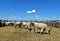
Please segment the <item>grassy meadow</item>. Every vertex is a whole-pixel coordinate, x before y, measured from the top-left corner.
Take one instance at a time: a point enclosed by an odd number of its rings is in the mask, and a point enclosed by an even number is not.
[[[31,31],[29,31],[23,27],[21,28],[17,28],[19,27],[15,28],[12,26],[7,26],[5,27],[1,27],[0,30],[0,41],[60,41],[60,29],[59,28],[55,28],[53,27],[51,31],[51,32],[50,36],[49,34],[35,34],[33,30]]]

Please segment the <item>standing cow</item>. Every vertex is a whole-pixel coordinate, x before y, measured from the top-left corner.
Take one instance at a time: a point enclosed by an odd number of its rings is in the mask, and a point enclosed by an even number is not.
[[[37,29],[41,29],[41,33],[42,35],[45,30],[45,32],[50,34],[50,30],[48,28],[47,24],[43,23],[39,23],[35,22],[34,23],[35,28],[34,26],[34,32],[37,33]]]
[[[22,22],[15,22],[14,25],[15,29],[17,27],[21,27],[22,26]]]
[[[5,22],[5,25],[8,26],[9,26],[10,23],[11,25],[11,22]]]

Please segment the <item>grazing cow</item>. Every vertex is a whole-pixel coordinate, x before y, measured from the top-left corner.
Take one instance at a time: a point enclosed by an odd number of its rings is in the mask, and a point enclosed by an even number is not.
[[[22,22],[23,26],[26,26],[27,24],[27,22]]]
[[[26,27],[27,27],[28,30],[31,30],[31,22],[22,22],[22,25]]]
[[[29,30],[31,31],[32,30],[31,26],[34,25],[34,32],[37,33],[37,29],[41,29],[41,34],[43,34],[45,32],[50,34],[50,30],[48,28],[47,24],[43,23],[31,22],[33,23],[29,22],[22,22],[22,24],[26,26],[28,29]]]
[[[41,34],[43,34],[44,30],[45,32],[50,34],[50,30],[48,30],[48,28],[47,24],[43,23],[38,23],[34,22],[34,27],[35,25],[34,30],[34,32],[37,33],[37,29],[41,29]]]
[[[8,25],[12,22],[5,22],[6,25]]]
[[[13,26],[15,24],[12,22],[5,22],[5,25],[8,26]]]
[[[21,27],[22,26],[22,22],[15,22],[14,27],[16,28],[17,27]]]

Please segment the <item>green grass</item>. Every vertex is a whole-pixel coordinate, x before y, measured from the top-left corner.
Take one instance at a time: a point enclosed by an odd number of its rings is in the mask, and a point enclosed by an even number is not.
[[[52,28],[51,34],[50,35],[48,34],[35,34],[33,30],[31,31],[29,31],[23,27],[21,28],[17,28],[6,26],[8,27],[4,27],[0,28],[0,41],[60,41],[60,29],[58,28]]]

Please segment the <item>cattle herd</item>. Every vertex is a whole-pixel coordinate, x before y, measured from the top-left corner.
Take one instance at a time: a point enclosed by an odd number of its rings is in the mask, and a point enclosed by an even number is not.
[[[14,26],[16,29],[16,27],[20,27],[21,29],[22,26],[26,27],[29,31],[34,30],[34,33],[38,34],[37,33],[37,29],[40,29],[41,31],[40,30],[41,34],[45,33],[50,34],[50,28],[49,30],[47,24],[43,23],[35,22],[26,22],[25,21],[23,22],[24,21],[20,22],[13,21],[15,22],[3,22],[5,23],[0,22],[0,26],[2,24],[3,25],[4,23],[4,26]],[[32,29],[32,26],[34,26],[34,29]]]

